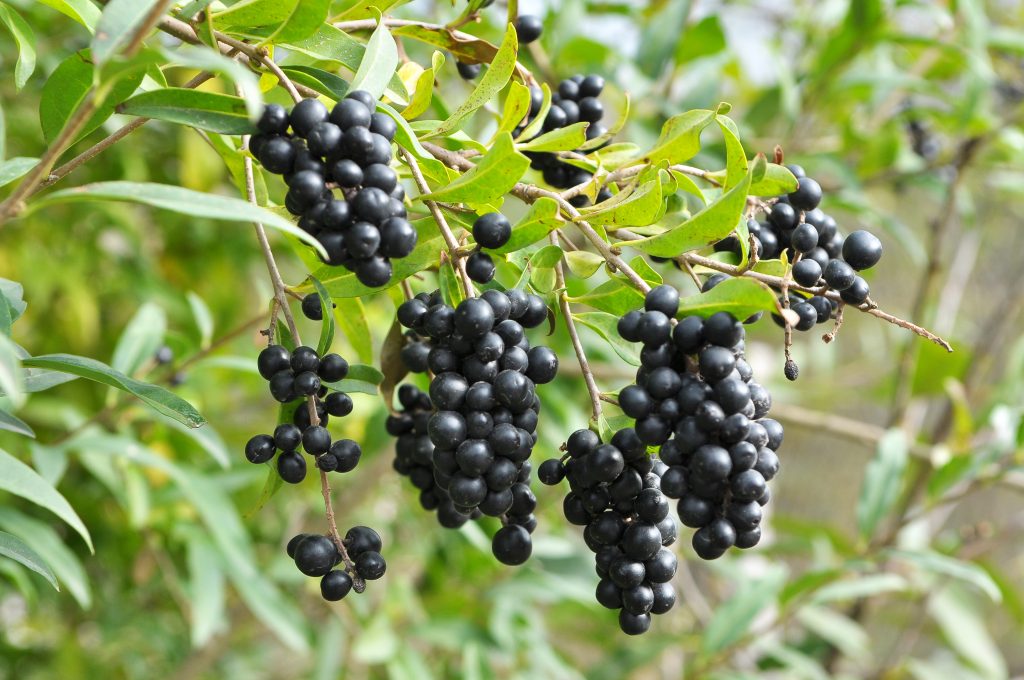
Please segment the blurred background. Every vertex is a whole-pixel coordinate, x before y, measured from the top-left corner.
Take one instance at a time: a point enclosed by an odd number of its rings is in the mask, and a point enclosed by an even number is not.
[[[697,560],[681,530],[680,603],[642,638],[627,638],[592,596],[597,578],[580,533],[560,516],[562,490],[535,486],[541,504],[533,558],[522,568],[503,567],[491,557],[487,523],[449,532],[418,507],[416,490],[390,468],[394,448],[381,427],[387,412],[378,396],[357,394],[354,414],[335,430],[362,443],[365,456],[356,472],[334,480],[339,525],[369,524],[381,531],[389,567],[386,578],[340,604],[327,604],[283,552],[292,534],[323,529],[322,501],[313,480],[263,499],[266,470],[246,464],[241,449],[250,435],[272,429],[277,411],[254,367],[271,286],[252,230],[118,203],[50,206],[6,225],[0,238],[0,276],[23,284],[28,305],[13,338],[34,354],[69,352],[108,361],[121,336],[174,350],[171,364],[144,363],[138,375],[170,383],[208,419],[210,426],[188,433],[93,383],[78,380],[32,396],[19,415],[37,431],[35,441],[0,432],[0,445],[57,484],[91,530],[95,554],[68,528],[34,505],[4,495],[0,528],[23,536],[56,570],[62,592],[9,560],[0,560],[0,678],[643,678],[999,678],[1024,676],[1024,515],[1022,469],[1024,218],[1024,6],[1014,1],[817,0],[608,2],[522,0],[519,10],[544,16],[545,34],[521,59],[551,83],[580,72],[606,76],[605,107],[621,111],[628,92],[631,118],[618,139],[650,144],[669,115],[728,101],[749,154],[781,149],[827,189],[823,206],[846,231],[867,227],[883,240],[886,256],[871,273],[872,298],[887,311],[930,328],[954,343],[952,355],[902,329],[851,309],[831,345],[814,332],[798,335],[794,349],[801,379],[783,379],[782,331],[766,319],[749,329],[748,352],[758,380],[770,388],[787,437],[761,546],[708,564]],[[154,121],[67,178],[64,187],[113,178],[168,183],[208,192],[235,192],[220,156],[193,130]],[[37,72],[20,93],[13,88],[16,43],[0,29],[0,104],[6,128],[6,157],[38,156],[44,147],[37,114],[45,76],[91,36],[47,2],[9,1],[37,32]],[[563,328],[546,340],[563,358],[563,376],[540,391],[544,403],[535,466],[589,419],[588,400]],[[360,300],[371,340],[354,325],[334,345],[353,362],[374,363],[395,311],[385,294]],[[594,335],[584,337],[602,388],[616,390],[630,381],[630,370]],[[462,12],[461,2],[410,2],[394,15],[445,24]],[[506,8],[498,2],[464,30],[498,42]],[[450,59],[439,78],[444,102],[458,104],[469,92]],[[288,283],[299,283],[307,272],[287,241],[274,244]],[[693,166],[723,168],[721,141],[710,132]],[[130,120],[116,115],[71,150],[78,152]],[[409,58],[429,64],[431,49],[406,41]],[[687,295],[694,287],[684,273],[661,271]],[[268,182],[273,199],[284,195],[277,180]]]

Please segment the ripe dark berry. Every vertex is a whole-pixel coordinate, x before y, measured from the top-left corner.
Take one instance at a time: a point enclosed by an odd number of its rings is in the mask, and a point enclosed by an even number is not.
[[[805,176],[798,179],[798,188],[788,196],[791,205],[797,210],[808,211],[814,210],[820,202],[822,197],[822,191],[820,185],[814,180]]]
[[[274,438],[266,434],[253,436],[247,443],[245,447],[245,456],[249,462],[257,464],[267,462],[272,459],[276,451]]]
[[[371,122],[369,127],[372,133],[380,135],[389,141],[393,140],[397,131],[397,123],[388,114],[381,112],[376,112],[371,115]]]
[[[619,625],[621,630],[628,635],[639,635],[647,632],[651,625],[651,616],[649,613],[637,614],[633,614],[623,609],[619,615]]]
[[[532,553],[532,541],[529,533],[524,527],[513,525],[508,525],[498,530],[492,540],[492,552],[497,559],[504,564],[512,566],[524,564]]]
[[[340,417],[344,417],[350,414],[353,408],[351,397],[347,394],[343,392],[333,392],[328,394],[324,401],[326,412],[332,416]]]
[[[295,484],[299,483],[305,478],[306,472],[306,462],[303,456],[296,452],[293,451],[289,452],[284,452],[279,455],[277,461],[277,470],[282,480],[288,483]]]
[[[457,60],[456,65],[459,75],[466,80],[473,80],[479,76],[482,68],[480,64],[468,64]]]
[[[578,104],[580,120],[594,124],[601,120],[604,114],[604,109],[602,104],[596,97],[586,97],[580,99]],[[593,125],[590,127],[598,127]]]
[[[316,125],[328,119],[328,109],[317,99],[310,98],[302,100],[295,104],[289,116],[289,121],[293,129],[299,136],[306,137]]]
[[[802,259],[793,265],[792,275],[794,280],[798,285],[809,287],[816,286],[821,277],[822,271],[820,264],[812,259]]]
[[[371,124],[371,112],[374,107],[369,107],[362,102],[355,99],[346,98],[338,102],[330,113],[330,121],[344,130],[358,126],[369,128]]]
[[[353,583],[351,578],[346,572],[339,570],[332,570],[322,577],[320,585],[321,594],[324,599],[330,601],[338,601],[342,599],[349,593],[352,588]]]
[[[565,475],[565,469],[561,462],[557,459],[550,459],[543,462],[538,469],[538,478],[543,484],[551,486],[556,485],[564,479]]]
[[[327,429],[322,426],[312,426],[305,429],[302,436],[303,449],[311,455],[319,455],[326,452],[331,447],[331,438]]]
[[[301,306],[303,314],[310,320],[322,320],[323,316],[323,308],[320,296],[316,293],[310,293],[303,298]]]
[[[859,271],[875,266],[882,256],[882,245],[879,239],[868,231],[858,229],[847,236],[843,243],[842,250],[843,259],[854,269]]]
[[[306,346],[300,346],[293,350],[290,360],[290,366],[294,372],[299,373],[306,371],[316,372],[319,365],[319,357],[314,349]]]
[[[269,386],[271,394],[275,400],[281,403],[285,403],[294,399],[294,374],[289,370],[283,370],[272,376],[269,381]]]
[[[324,382],[332,383],[342,380],[348,375],[349,365],[345,359],[336,353],[331,353],[323,356],[319,361],[318,373]]]
[[[484,214],[475,220],[472,230],[475,241],[482,247],[492,249],[500,248],[507,243],[511,235],[511,224],[501,213],[493,212]]]
[[[385,285],[390,282],[392,275],[392,266],[388,260],[378,255],[362,261],[358,262],[355,272],[358,280],[364,285],[371,288],[377,288]]]
[[[785,203],[776,203],[772,208],[768,218],[769,222],[779,230],[786,231],[794,229],[798,222],[799,218],[792,205]]]
[[[488,254],[477,250],[468,257],[465,264],[467,274],[471,280],[477,283],[485,284],[493,280],[496,270],[493,260]]]
[[[313,154],[319,157],[329,157],[334,155],[339,151],[343,136],[342,130],[338,126],[331,122],[324,121],[314,126],[307,136],[307,142],[309,151]]]
[[[257,124],[257,128],[262,132],[268,134],[277,134],[282,135],[286,133],[288,126],[288,114],[285,108],[277,104],[269,104],[265,107]]]
[[[297,426],[289,423],[285,423],[277,426],[274,432],[273,439],[274,445],[279,449],[283,451],[293,451],[297,449],[301,442],[301,432]]]
[[[494,312],[490,305],[485,301],[479,298],[468,298],[460,303],[456,309],[454,318],[455,328],[466,338],[480,338],[494,327]]]
[[[376,99],[368,92],[364,90],[353,90],[346,94],[345,99],[353,99],[362,103],[370,110],[374,110],[376,105]]]
[[[516,21],[515,26],[519,44],[524,45],[535,41],[541,36],[543,29],[543,23],[539,17],[532,15],[519,15]]]
[[[363,170],[364,175],[363,182],[364,186],[375,187],[389,193],[395,189],[398,183],[398,178],[396,173],[389,166],[377,163],[368,166]]]
[[[823,276],[828,286],[840,292],[852,286],[857,279],[857,275],[854,269],[847,263],[837,259],[831,259],[828,263],[823,272]]]
[[[362,184],[363,178],[363,170],[355,161],[348,159],[342,159],[337,161],[330,166],[330,177],[340,186],[346,188],[354,188]]]
[[[337,561],[338,555],[337,547],[329,537],[321,535],[308,535],[297,544],[294,553],[294,559],[297,567],[304,575],[317,577],[326,575],[333,568]]]
[[[268,171],[275,174],[284,174],[292,171],[293,166],[296,156],[296,150],[289,140],[283,137],[274,136],[268,138],[260,145],[258,159],[263,167]]]
[[[342,439],[333,443],[330,447],[329,451],[337,460],[337,465],[335,469],[339,472],[344,473],[353,470],[357,465],[361,456],[361,447],[354,441],[350,439]]]
[[[705,319],[698,337],[709,343],[723,347],[732,347],[743,339],[745,332],[742,325],[728,312],[718,312]],[[692,344],[693,340],[691,337],[688,341]],[[682,321],[677,328],[683,323]]]
[[[648,292],[645,298],[644,309],[649,312],[654,311],[660,312],[669,318],[674,317],[678,311],[679,299],[678,291],[674,287],[667,285],[659,285]]]
[[[321,384],[319,376],[311,371],[306,371],[296,375],[294,379],[294,389],[297,394],[305,396],[312,396],[319,391]]]
[[[868,284],[862,277],[857,276],[852,285],[840,292],[841,297],[846,303],[857,305],[864,303],[868,299],[870,291]]]
[[[355,562],[356,572],[363,578],[367,580],[376,580],[381,578],[386,572],[386,563],[383,557],[379,552],[373,551],[368,551],[360,554],[355,558]]]
[[[806,253],[812,250],[818,245],[818,234],[814,227],[806,222],[797,226],[792,232],[790,236],[790,241],[793,248],[801,253]]]

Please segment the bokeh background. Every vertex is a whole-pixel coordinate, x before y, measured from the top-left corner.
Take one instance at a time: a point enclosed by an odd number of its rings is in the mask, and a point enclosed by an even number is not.
[[[251,229],[115,203],[47,207],[5,226],[0,237],[0,275],[24,285],[28,311],[15,327],[14,339],[34,354],[68,352],[108,360],[125,330],[175,352],[169,367],[147,362],[139,375],[173,384],[211,423],[198,434],[184,432],[96,385],[79,380],[33,396],[20,414],[39,434],[35,442],[0,432],[0,445],[58,485],[92,532],[96,554],[54,517],[11,496],[2,498],[0,528],[24,536],[57,570],[62,592],[7,559],[0,562],[0,678],[595,678],[1000,678],[1024,675],[1024,512],[1021,461],[1024,166],[1024,7],[1013,1],[816,0],[608,2],[524,2],[520,10],[545,16],[545,36],[521,58],[550,82],[578,73],[601,73],[610,82],[605,106],[621,112],[628,91],[632,112],[620,139],[649,144],[670,115],[729,101],[749,153],[782,150],[826,187],[825,207],[846,231],[867,227],[883,239],[886,255],[871,275],[872,297],[886,310],[931,328],[955,344],[952,355],[895,326],[852,310],[831,345],[815,331],[796,337],[797,383],[783,379],[782,331],[766,319],[751,328],[748,346],[755,374],[771,390],[787,433],[763,545],[708,565],[696,559],[681,531],[680,603],[640,640],[619,634],[614,615],[592,600],[597,578],[580,533],[559,514],[562,489],[538,488],[540,525],[531,562],[520,568],[501,567],[490,555],[487,524],[448,532],[419,507],[414,488],[393,472],[381,398],[358,394],[355,413],[335,430],[363,443],[360,468],[334,483],[341,525],[370,524],[383,535],[389,573],[360,596],[330,605],[284,555],[287,538],[323,525],[321,498],[313,481],[261,500],[267,472],[243,461],[244,440],[274,424],[277,412],[254,368],[260,318],[272,291]],[[65,180],[63,186],[113,179],[163,182],[209,192],[235,192],[218,154],[193,130],[156,122],[144,127]],[[8,157],[40,155],[39,100],[46,74],[90,39],[84,28],[40,2],[9,1],[37,31],[38,71],[21,92],[13,90],[16,44],[0,30],[0,93]],[[563,356],[564,376],[542,390],[544,406],[535,463],[554,453],[569,432],[588,423],[588,403],[564,330],[546,339]],[[372,343],[339,337],[335,348],[354,361],[373,362],[393,318],[393,304],[385,295],[361,300]],[[614,390],[629,382],[629,370],[594,334],[585,337],[602,388]],[[463,10],[460,2],[410,2],[394,14],[445,24]],[[506,9],[497,3],[464,30],[498,41]],[[306,270],[290,244],[278,239],[274,245],[290,283],[300,283]],[[449,105],[469,93],[449,59],[438,90]],[[721,141],[709,132],[694,166],[723,167]],[[870,495],[885,487],[891,497],[880,520],[864,531]],[[116,115],[72,150],[79,150],[129,121]],[[692,293],[687,276],[665,268],[665,278]],[[407,43],[409,57],[428,64],[430,50]]]

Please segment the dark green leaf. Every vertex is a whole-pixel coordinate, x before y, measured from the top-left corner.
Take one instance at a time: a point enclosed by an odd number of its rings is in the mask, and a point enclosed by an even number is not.
[[[0,4],[0,22],[7,27],[18,46],[18,58],[14,70],[16,88],[20,90],[34,71],[36,63],[35,36],[31,26],[12,8],[4,4]]]
[[[271,211],[237,198],[210,194],[170,185],[116,181],[89,184],[56,192],[33,204],[33,209],[56,203],[76,201],[123,201],[144,204],[192,216],[236,222],[257,222],[291,235],[316,248],[319,253],[326,255],[318,241],[286,219]]]
[[[0,490],[19,496],[54,513],[74,529],[83,539],[93,552],[91,536],[76,512],[62,495],[33,469],[0,448]]]
[[[334,339],[335,331],[334,306],[330,295],[324,286],[317,278],[310,276],[310,280],[314,288],[320,299],[322,313],[321,330],[317,348],[318,355],[322,356],[329,351]]]
[[[252,29],[262,27],[276,27],[288,21],[298,5],[303,4],[301,0],[242,0],[233,4],[226,9],[213,13],[212,17],[216,27],[227,31],[244,33]]]
[[[164,50],[165,58],[173,63],[219,74],[224,76],[238,87],[245,102],[250,120],[257,120],[263,109],[263,98],[257,77],[248,69],[240,63],[208,48],[185,44],[174,50]]]
[[[261,30],[254,31],[256,36],[267,34],[260,42],[266,44],[283,43],[305,39],[317,31],[320,26],[325,22],[330,8],[331,0],[299,0],[294,5],[289,16],[271,31]],[[280,4],[289,4],[285,2]]]
[[[190,126],[198,129],[225,134],[247,134],[254,131],[254,126],[247,112],[244,99],[235,96],[184,88],[166,88],[140,93],[125,101],[119,108],[121,113],[157,119]]]
[[[366,49],[365,45],[349,35],[329,24],[322,24],[312,36],[304,40],[287,43],[286,47],[316,59],[337,62],[354,73],[359,69]],[[392,101],[403,106],[408,102],[408,94],[400,78],[396,73],[389,82],[385,93]]]
[[[18,537],[6,532],[0,532],[0,555],[11,559],[23,565],[33,571],[41,575],[52,585],[55,590],[60,590],[55,575],[47,563],[34,551]]]
[[[294,82],[311,88],[337,101],[342,100],[349,90],[349,84],[343,79],[337,75],[312,66],[289,66],[281,68]]]
[[[206,423],[205,419],[187,402],[164,388],[132,379],[102,363],[88,358],[65,354],[52,354],[25,359],[22,364],[27,367],[49,369],[69,373],[125,391],[139,398],[157,411],[191,427],[198,427]]]
[[[152,12],[164,4],[163,0],[111,0],[105,6],[98,22],[91,46],[92,55],[97,65],[102,65],[127,46]]]
[[[39,159],[26,157],[16,157],[4,161],[0,161],[0,188],[18,179],[26,174],[34,167],[38,164]]]
[[[459,278],[449,260],[445,260],[438,269],[439,286],[443,301],[448,305],[452,307],[456,307],[466,298],[459,282]]]
[[[348,376],[343,380],[333,383],[325,383],[332,388],[344,392],[356,392],[377,396],[384,377],[382,372],[372,366],[357,364],[350,365]]]

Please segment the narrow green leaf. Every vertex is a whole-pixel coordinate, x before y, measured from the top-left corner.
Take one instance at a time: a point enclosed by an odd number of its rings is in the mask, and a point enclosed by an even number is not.
[[[518,148],[525,151],[544,152],[571,151],[579,148],[586,142],[586,133],[589,123],[580,122],[564,127],[553,130],[539,136],[524,144],[520,144]]]
[[[35,434],[31,427],[20,419],[0,407],[0,430],[4,430],[14,432],[31,438],[35,438]]]
[[[552,103],[552,92],[546,83],[541,83],[541,88],[543,97],[540,109],[532,121],[528,123],[520,134],[518,139],[529,140],[535,137],[541,132],[543,125]]]
[[[111,360],[111,368],[127,375],[132,375],[153,357],[163,343],[167,324],[165,311],[154,303],[147,302],[139,308],[118,339]]]
[[[6,301],[12,312],[12,323],[18,319],[23,314],[27,307],[27,303],[24,300],[24,291],[23,287],[20,283],[3,278],[0,278],[0,294]]]
[[[640,366],[639,351],[633,343],[629,343],[622,339],[618,332],[617,327],[619,316],[603,312],[587,312],[572,315],[576,320],[594,331],[603,338],[619,357],[632,366]]]
[[[708,291],[680,299],[679,317],[694,315],[705,317],[720,311],[727,311],[737,318],[743,320],[759,311],[768,311],[776,309],[776,297],[774,292],[764,284],[752,279],[740,277],[727,279]]]
[[[260,116],[263,106],[263,96],[259,86],[259,80],[250,70],[237,61],[229,58],[216,51],[198,46],[184,44],[173,50],[163,50],[163,56],[172,63],[223,75],[238,87],[244,100],[250,120],[255,121]]]
[[[646,226],[655,222],[662,210],[662,189],[660,179],[656,178],[642,183],[631,191],[622,191],[611,198],[596,205],[581,209],[580,212],[591,224],[633,226]],[[642,243],[639,241],[630,243]]]
[[[354,3],[346,3],[351,5],[340,14],[331,19],[337,22],[371,18],[386,11],[399,4],[403,4],[410,0],[358,0]]]
[[[192,291],[188,291],[186,295],[188,302],[200,336],[199,343],[200,347],[205,349],[209,346],[213,336],[214,330],[214,322],[212,314],[209,308],[205,302],[199,295]]]
[[[401,112],[402,117],[408,120],[412,120],[422,114],[428,109],[433,98],[434,83],[436,75],[436,70],[432,67],[423,70],[416,79],[414,91],[411,95],[410,102]],[[444,64],[444,58],[441,54],[440,63]],[[435,51],[435,55],[440,54]]]
[[[727,190],[735,186],[743,180],[748,171],[748,163],[745,152],[739,138],[739,133],[734,121],[723,115],[716,115],[715,119],[722,132],[725,143],[727,163],[726,170],[726,181],[724,187]]]
[[[620,279],[614,278],[600,285],[591,291],[581,296],[569,298],[571,302],[586,305],[595,309],[619,316],[643,306],[644,300],[643,294]]]
[[[11,559],[21,564],[31,570],[41,575],[52,585],[55,590],[59,591],[60,589],[55,576],[48,564],[34,551],[20,539],[12,534],[0,531],[0,555]]]
[[[689,111],[672,117],[663,125],[661,133],[654,147],[649,151],[638,156],[636,160],[651,164],[656,164],[664,159],[670,164],[681,163],[690,159],[700,150],[700,133],[715,119],[716,111],[702,109]]]
[[[908,562],[927,572],[941,576],[950,577],[972,585],[989,597],[994,602],[999,603],[1003,599],[999,587],[990,575],[981,567],[971,562],[942,554],[931,550],[909,550],[891,549],[886,551],[887,555],[896,559]]]
[[[275,465],[269,463],[265,465],[267,472],[267,477],[256,502],[251,509],[244,514],[245,519],[250,519],[256,515],[273,497],[281,488],[283,481]],[[286,422],[292,422],[289,417]]]
[[[327,96],[336,101],[343,99],[349,90],[349,83],[337,75],[316,67],[295,65],[281,68],[295,83],[302,84],[315,90],[319,93]]]
[[[152,12],[162,4],[164,0],[111,0],[105,6],[96,27],[96,31],[91,44],[92,55],[97,65],[102,65],[127,46]]]
[[[322,313],[321,330],[317,348],[318,355],[322,356],[328,352],[333,342],[335,331],[334,306],[330,295],[322,283],[316,278],[311,275],[310,280],[320,299]]]
[[[69,373],[120,389],[137,397],[157,411],[191,427],[200,427],[207,421],[187,402],[171,392],[161,387],[135,380],[96,360],[67,354],[52,354],[25,359],[22,364],[27,367],[49,369]]]
[[[518,82],[512,82],[506,97],[502,115],[495,136],[504,132],[510,132],[524,120],[530,111],[531,99],[530,88]]]
[[[226,9],[214,12],[212,16],[215,27],[233,32],[244,31],[260,27],[275,27],[287,21],[294,12],[297,5],[302,4],[300,0],[242,0],[233,4]]]
[[[187,545],[187,559],[189,574],[189,590],[191,629],[191,639],[193,647],[199,648],[205,645],[215,633],[222,629],[226,622],[225,607],[226,603],[225,578],[215,549],[202,534],[197,531],[190,533]]]
[[[247,134],[254,131],[254,125],[248,114],[245,102],[242,98],[230,95],[183,88],[165,88],[137,94],[119,106],[120,113],[162,120],[189,126],[206,131],[227,134]]]
[[[424,197],[435,201],[462,202],[479,205],[490,204],[503,196],[520,180],[528,167],[530,162],[528,158],[516,151],[510,133],[504,133],[498,136],[493,146],[473,168],[446,186]]]
[[[0,161],[0,188],[18,179],[28,173],[31,169],[37,165],[39,159],[26,157],[16,157],[4,161]]]
[[[797,611],[796,617],[805,628],[832,644],[846,656],[852,659],[858,659],[866,657],[870,652],[871,639],[861,625],[850,618],[829,608],[812,605],[806,605]]]
[[[856,510],[857,522],[862,539],[867,540],[872,536],[879,523],[892,509],[897,501],[902,483],[902,477],[908,462],[908,444],[906,434],[898,429],[888,431],[879,442],[877,452],[866,468]]]
[[[210,194],[170,185],[116,181],[88,184],[50,194],[33,204],[33,211],[51,204],[74,201],[100,201],[107,200],[139,203],[197,217],[244,223],[257,222],[291,235],[314,247],[320,254],[326,257],[326,253],[317,240],[283,217],[262,207],[237,198]]]
[[[496,254],[505,254],[518,251],[543,239],[564,223],[560,216],[559,206],[555,200],[547,197],[542,197],[531,206],[529,212],[518,222],[513,227],[509,241],[502,247],[493,251]]]
[[[438,269],[439,287],[443,301],[448,305],[452,307],[456,307],[466,298],[459,282],[459,278],[455,272],[450,260],[445,260]]]
[[[313,34],[326,21],[332,0],[301,0],[296,2],[289,16],[262,40],[260,44],[271,44],[302,40]]]
[[[95,72],[92,57],[87,49],[70,56],[60,63],[44,84],[40,99],[40,122],[45,140],[49,143],[56,139],[67,121],[82,103],[88,93],[93,89]],[[131,95],[141,82],[144,75],[143,69],[136,69],[115,82],[77,137],[76,141],[84,137],[99,127],[114,112],[116,105]],[[95,97],[103,93],[98,90]]]
[[[399,64],[399,58],[396,42],[382,19],[369,39],[365,52],[351,83],[351,90],[364,90],[370,92],[374,97],[379,99],[394,76]]]
[[[10,400],[12,406],[16,410],[24,404],[25,396],[25,378],[22,361],[23,350],[19,347],[5,334],[0,334],[0,393]]]
[[[361,362],[368,363],[373,360],[373,337],[367,320],[365,307],[359,298],[340,298],[334,302],[337,306],[336,313],[336,321]]]
[[[985,679],[1000,680],[1010,677],[1005,660],[988,627],[989,623],[978,605],[960,588],[954,584],[950,584],[931,594],[927,602],[928,612],[939,626],[950,648],[977,670]]]
[[[853,600],[889,592],[901,592],[907,590],[909,585],[904,578],[896,574],[884,573],[880,574],[871,574],[859,577],[849,578],[831,583],[817,590],[812,596],[811,600],[816,603]]]
[[[438,183],[447,184],[452,177],[445,165],[431,155],[423,146],[407,121],[393,108],[383,103],[378,102],[377,106],[380,111],[386,114],[396,122],[397,128],[394,142],[414,155],[425,177]]]
[[[492,69],[500,49],[488,41],[478,38],[466,38],[456,34],[442,26],[434,27],[414,24],[397,28],[393,31],[396,36],[405,37],[437,47],[451,53],[457,60],[470,63],[490,64]],[[526,73],[515,64],[513,59],[513,68],[518,70],[517,79],[521,81],[526,81]],[[504,41],[501,47],[505,47]],[[506,40],[508,35],[506,31]]]
[[[20,537],[49,566],[59,583],[63,584],[67,590],[83,609],[88,609],[92,603],[88,577],[81,562],[74,552],[65,543],[61,536],[48,524],[8,507],[0,507],[0,525],[7,531]]]
[[[54,513],[75,530],[87,544],[91,552],[94,551],[90,534],[75,511],[62,495],[33,469],[0,448],[0,489],[21,497]]]
[[[506,30],[504,39],[497,53],[489,63],[489,67],[468,99],[453,111],[449,117],[426,137],[446,136],[460,129],[464,121],[476,111],[487,103],[506,86],[515,68],[518,50],[518,40],[514,25],[510,23]]]
[[[30,25],[12,8],[4,4],[0,4],[0,22],[7,27],[18,46],[19,52],[15,68],[15,83],[17,90],[21,89],[35,70],[36,60],[35,44],[36,40],[34,33]]]
[[[330,387],[336,390],[346,392],[357,392],[372,395],[378,395],[378,388],[382,383],[384,377],[381,371],[370,365],[352,364],[349,369],[349,373],[345,379],[332,383],[325,383]]]
[[[730,598],[717,606],[713,617],[706,627],[701,640],[701,650],[704,655],[709,655],[725,648],[740,639],[753,623],[759,613],[775,601],[785,582],[785,570],[777,567],[768,571],[763,577],[740,580],[736,590]]]

